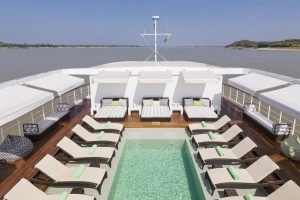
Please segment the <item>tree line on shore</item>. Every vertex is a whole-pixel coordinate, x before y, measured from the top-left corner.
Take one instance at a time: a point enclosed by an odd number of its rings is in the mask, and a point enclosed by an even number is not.
[[[21,44],[5,43],[0,41],[0,48],[60,48],[65,47],[63,48],[74,47],[139,47],[136,45],[63,45],[45,44]]]
[[[247,40],[242,40],[234,42],[231,44],[226,46],[226,48],[253,48],[251,49],[264,48],[300,48],[300,39],[290,39],[281,41],[277,41],[263,42],[265,41],[259,42]]]

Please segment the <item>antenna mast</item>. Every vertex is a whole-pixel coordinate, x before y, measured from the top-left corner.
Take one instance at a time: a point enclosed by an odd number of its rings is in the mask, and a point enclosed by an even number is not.
[[[157,36],[167,36],[167,37],[164,42],[164,44],[167,40],[167,39],[172,35],[168,33],[158,34],[157,31],[157,21],[159,20],[159,16],[153,16],[152,19],[154,22],[154,34],[146,34],[144,31],[144,34],[140,34],[144,39],[144,36],[154,36],[154,51],[151,47],[147,42],[145,39],[145,41],[148,45],[153,51],[153,54],[148,58],[147,59],[147,60],[154,55],[154,59],[156,63],[157,61],[157,55],[161,56],[165,61],[165,59],[158,53],[157,44]]]

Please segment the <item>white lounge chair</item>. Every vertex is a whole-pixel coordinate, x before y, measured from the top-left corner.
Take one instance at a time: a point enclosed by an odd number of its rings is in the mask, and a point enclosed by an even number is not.
[[[206,127],[203,127],[201,123],[197,123],[189,124],[188,127],[191,135],[204,132],[213,131],[221,131],[219,130],[229,122],[232,120],[226,115],[225,115],[221,117],[221,118],[216,121],[212,123],[206,123]]]
[[[98,190],[107,176],[107,171],[104,169],[93,167],[85,167],[80,176],[76,178],[73,176],[78,172],[79,167],[68,167],[60,162],[50,155],[48,154],[41,160],[34,167],[53,180],[54,182],[49,183],[49,182],[44,183],[54,186],[73,187],[93,188]],[[35,181],[41,183],[44,181],[36,180]],[[31,181],[34,181],[32,178]]]
[[[124,125],[119,123],[108,123],[110,124],[104,123],[100,123],[96,121],[96,120],[91,117],[87,115],[82,119],[82,121],[95,131],[101,131],[114,132],[119,133],[122,137],[122,133],[124,129]]]
[[[112,159],[115,155],[115,148],[111,147],[97,147],[92,155],[88,155],[92,147],[82,147],[77,144],[67,137],[64,137],[57,145],[57,146],[70,156],[73,158],[67,159],[64,160],[70,161],[74,161],[93,162],[98,162],[108,164],[110,167]]]
[[[198,150],[198,155],[201,161],[203,170],[204,165],[211,165],[215,163],[221,164],[225,164],[240,163],[246,161],[241,159],[242,157],[252,150],[257,146],[248,136],[241,141],[233,147],[231,149],[225,148],[221,148],[221,151],[225,154],[222,156],[220,156],[216,149],[217,148],[212,148],[202,149]],[[252,160],[254,159],[249,158]]]
[[[245,189],[250,188],[255,188],[265,186],[270,186],[276,184],[282,184],[285,182],[281,180],[278,181],[262,182],[261,181],[280,167],[275,163],[266,155],[260,158],[255,162],[245,169],[239,169],[235,168],[235,170],[240,177],[240,180],[235,180],[229,172],[227,168],[216,168],[207,170],[205,174],[205,179],[208,179],[211,186],[212,195],[216,189],[241,188]]]
[[[291,180],[287,182],[275,191],[267,196],[268,197],[263,197],[253,196],[252,200],[286,200],[284,199],[293,200],[299,200],[300,196],[300,188],[296,183]],[[243,200],[245,199],[244,196],[231,196],[233,197],[227,197],[221,198],[218,200]]]
[[[121,139],[121,136],[117,134],[109,133],[104,133],[102,137],[99,135],[102,133],[92,133],[87,130],[83,127],[81,125],[77,124],[72,130],[72,132],[81,138],[85,142],[81,142],[79,143],[87,145],[90,144],[102,144],[108,146],[112,146],[118,148],[118,144]]]
[[[63,194],[53,194],[49,195],[40,190],[27,180],[23,178],[4,196],[4,200],[24,200],[28,199],[33,200],[59,200],[62,195]],[[96,198],[95,197],[82,194],[68,194],[66,200],[93,200]]]
[[[210,139],[209,134],[200,134],[192,136],[192,141],[195,145],[197,147],[201,146],[214,145],[229,145],[231,140],[235,137],[240,133],[244,131],[237,125],[234,125],[231,127],[222,134],[218,134],[216,133],[214,134],[215,138],[214,140]]]

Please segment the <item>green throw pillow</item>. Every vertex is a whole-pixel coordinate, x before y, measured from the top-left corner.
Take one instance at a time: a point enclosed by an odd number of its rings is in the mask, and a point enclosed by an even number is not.
[[[199,100],[194,100],[193,103],[194,106],[201,106],[201,101]]]
[[[111,101],[111,106],[119,106],[119,101]]]

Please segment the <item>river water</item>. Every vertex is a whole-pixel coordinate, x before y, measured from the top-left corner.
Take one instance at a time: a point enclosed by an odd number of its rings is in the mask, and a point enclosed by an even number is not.
[[[144,61],[151,53],[150,48],[139,47],[137,48],[43,48],[21,49],[0,49],[0,82],[6,81],[31,75],[57,69],[68,68],[84,68],[112,62],[123,61]],[[286,51],[282,50],[278,51],[264,50],[242,50],[228,49],[221,47],[175,47],[171,48],[163,48],[160,52],[167,60],[172,61],[179,60],[200,62],[223,67],[241,67],[254,68],[298,78],[300,78],[300,51]]]

